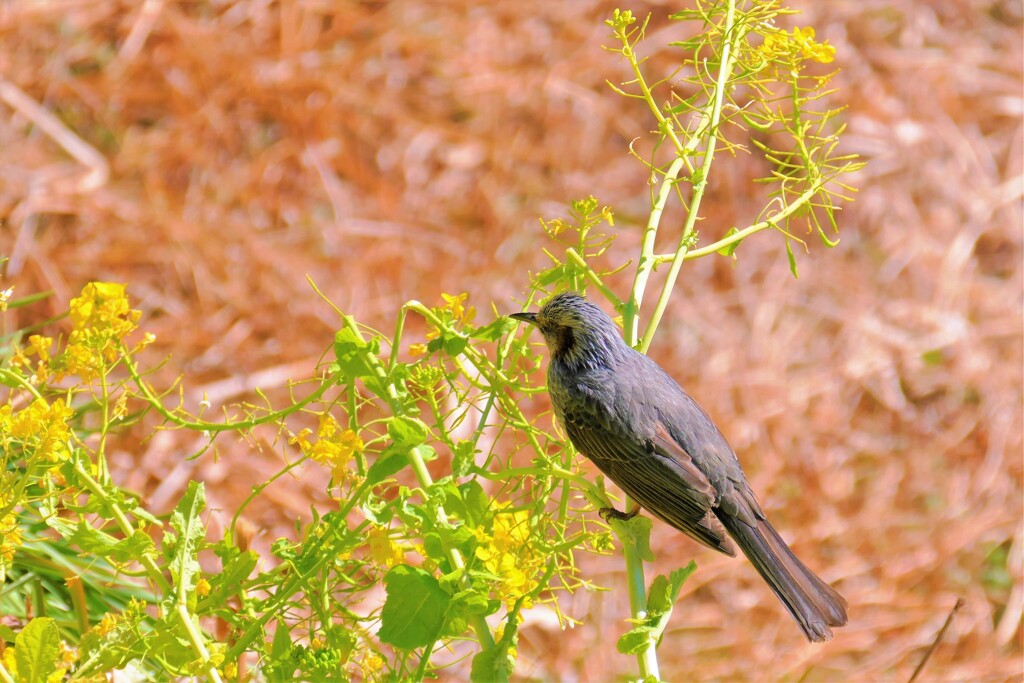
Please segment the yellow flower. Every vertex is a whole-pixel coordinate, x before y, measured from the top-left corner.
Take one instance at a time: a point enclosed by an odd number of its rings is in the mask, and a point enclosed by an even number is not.
[[[7,443],[7,439],[10,435],[10,431],[13,420],[13,407],[9,404],[0,406],[0,437],[2,437],[4,445]]]
[[[802,28],[797,27],[792,30],[792,40],[799,47],[802,56],[806,59],[810,59],[823,63],[829,63],[833,61],[835,54],[835,48],[826,42],[819,43],[815,41],[815,30],[811,27]]]
[[[405,557],[403,552],[390,536],[389,531],[386,527],[372,526],[367,537],[371,556],[378,564],[389,568],[404,562]]]
[[[428,345],[419,343],[410,344],[409,351],[412,356],[420,356],[428,354]]]
[[[204,578],[200,578],[197,582],[196,589],[196,595],[199,597],[204,597],[209,594],[211,589],[211,585],[208,580]]]
[[[501,578],[495,586],[498,597],[510,606],[518,600],[534,591],[538,585],[544,569],[545,558],[532,546],[529,525],[529,513],[523,509],[509,512],[497,512],[494,516],[491,533],[479,527],[474,533],[480,543],[475,552],[475,557],[483,562],[488,571]],[[525,600],[523,606],[530,607],[530,600]]]
[[[141,315],[139,311],[131,309],[124,284],[93,282],[84,287],[80,296],[70,302],[70,316],[73,327],[64,356],[64,365],[68,372],[77,374],[87,381],[99,376],[106,364],[116,361],[119,355],[121,343],[127,335],[135,329]]]
[[[442,308],[451,311],[453,316],[457,319],[461,319],[465,315],[465,310],[463,304],[469,294],[464,292],[457,295],[450,295],[443,292],[441,296],[445,303]]]
[[[372,651],[361,660],[360,666],[366,680],[376,680],[380,677],[376,675],[383,669],[385,662],[382,656],[375,651]]]
[[[355,473],[351,471],[350,464],[356,453],[361,452],[364,446],[363,441],[352,429],[341,430],[336,421],[329,414],[325,413],[320,416],[316,442],[312,443],[309,438],[313,431],[304,429],[290,440],[290,443],[299,445],[304,454],[316,461],[329,466],[332,472],[332,477],[337,484],[355,479]]]
[[[469,295],[465,292],[456,295],[452,295],[444,293],[441,296],[445,303],[441,308],[442,311],[447,310],[451,312],[453,321],[459,322],[465,324],[470,324],[475,316],[476,312],[474,307],[465,307],[464,303]]]
[[[5,568],[10,568],[13,563],[14,556],[18,549],[22,543],[22,535],[17,516],[12,511],[0,518],[0,553],[0,567]]]
[[[15,653],[16,648],[13,646],[8,646],[0,656],[0,660],[9,673],[13,676],[14,680],[20,680],[18,673],[17,661]]]
[[[823,63],[829,63],[834,60],[835,48],[827,42],[816,42],[815,37],[815,30],[811,27],[795,27],[791,32],[779,31],[774,31],[764,36],[763,44],[756,49],[766,60],[771,60],[783,58],[799,58],[811,60]]]
[[[61,644],[61,652],[60,659],[61,663],[69,666],[75,663],[79,658],[79,652],[77,648],[68,645],[62,641]]]
[[[102,618],[99,624],[96,625],[95,630],[100,637],[105,637],[111,634],[117,625],[117,618],[113,614],[108,612]]]
[[[39,398],[24,409],[10,415],[9,420],[4,417],[6,405],[0,409],[0,435],[9,435],[24,442],[27,449],[31,448],[36,456],[51,462],[59,462],[65,460],[69,455],[68,443],[70,432],[66,421],[72,416],[74,411],[66,406],[63,398],[57,400],[50,406],[45,399]]]
[[[6,311],[8,307],[9,300],[13,294],[14,288],[10,287],[0,291],[0,312]]]
[[[29,337],[29,352],[38,356],[40,360],[44,362],[49,361],[50,357],[49,351],[53,343],[53,339],[49,337],[45,337],[40,335],[33,335]]]

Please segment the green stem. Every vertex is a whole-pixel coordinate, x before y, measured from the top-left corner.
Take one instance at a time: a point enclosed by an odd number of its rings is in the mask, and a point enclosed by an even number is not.
[[[663,179],[642,236],[641,251],[630,296],[623,309],[623,320],[627,343],[635,349],[639,333],[639,313],[648,280],[657,262],[654,252],[656,237],[665,206],[684,164],[683,157],[677,157],[668,168]]]
[[[334,562],[337,552],[332,548],[322,549],[314,547],[305,552],[311,557],[317,558],[305,572],[295,572],[274,592],[274,596],[264,608],[262,614],[252,621],[225,655],[225,661],[234,661],[249,649],[250,644],[264,633],[264,628],[270,620],[281,616],[281,609],[304,584],[328,562]],[[368,485],[365,480],[351,494],[345,506],[339,510],[338,519],[345,520],[356,504],[360,502]],[[331,534],[324,534],[323,538],[329,538]]]
[[[610,303],[617,309],[621,306],[622,302],[614,292],[604,283],[600,277],[586,262],[576,249],[570,247],[565,251],[568,256],[580,269],[590,282],[596,286]]]
[[[74,469],[80,480],[84,482],[91,493],[102,501],[110,509],[119,528],[126,537],[130,537],[135,531],[127,517],[118,504],[111,499],[105,488],[86,471],[79,459],[74,464]],[[154,559],[152,553],[144,553],[139,560],[145,569],[148,576],[163,594],[169,591],[171,587]]]
[[[705,193],[718,139],[718,132],[726,87],[732,71],[732,53],[733,29],[735,13],[735,0],[729,0],[723,35],[724,40],[709,124],[707,146],[704,153],[699,182],[694,186],[692,199],[682,235],[668,274],[655,308],[646,328],[640,348],[643,353],[648,349],[665,311],[685,256],[688,251],[702,200]]]
[[[0,369],[0,379],[5,384],[15,383],[20,385],[37,399],[43,399],[42,394],[29,382],[18,373],[3,369]]]
[[[779,224],[806,205],[820,190],[824,184],[823,180],[814,183],[810,187],[783,210],[766,219],[699,249],[687,250],[683,256],[683,260],[691,260],[715,253],[722,249],[739,242],[754,234],[769,228],[777,228]],[[673,261],[678,257],[676,253],[655,256],[655,260],[657,264]]]
[[[217,683],[221,683],[221,679],[215,666],[210,659],[210,655],[203,641],[202,635],[198,631],[195,626],[184,602],[185,598],[183,594],[179,596],[176,613],[185,630],[193,650],[202,661],[208,679]]]
[[[217,423],[185,420],[163,406],[162,401],[143,380],[134,363],[125,354],[124,361],[130,375],[142,394],[142,398],[167,420],[182,428],[213,433],[249,429],[258,425],[277,421],[292,414],[322,397],[330,388],[334,387],[341,376],[340,370],[322,379],[321,384],[313,393],[288,407],[253,419],[234,422]]]
[[[408,456],[421,487],[426,490],[434,484],[427,468],[421,447],[414,447]],[[476,615],[470,619],[470,624],[474,631],[481,646],[485,650],[494,649],[494,639],[483,615]],[[470,579],[465,573],[465,563],[457,548],[449,548],[448,555],[452,566],[461,571],[460,584],[469,587]],[[399,402],[397,391],[392,383],[387,383],[389,394],[386,398],[394,415],[399,416],[407,412]],[[366,359],[380,380],[387,381],[387,373],[381,360],[375,354],[367,353]],[[352,316],[342,315],[344,324],[359,340],[363,341],[362,333]],[[419,302],[409,301],[402,307],[423,313],[425,308]],[[446,523],[448,518],[442,506],[438,506],[438,519]]]

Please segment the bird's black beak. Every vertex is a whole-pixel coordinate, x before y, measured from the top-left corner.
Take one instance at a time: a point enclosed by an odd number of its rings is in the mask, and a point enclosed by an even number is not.
[[[508,317],[519,321],[528,323],[536,326],[537,322],[536,313],[527,312],[518,313],[510,314]]]

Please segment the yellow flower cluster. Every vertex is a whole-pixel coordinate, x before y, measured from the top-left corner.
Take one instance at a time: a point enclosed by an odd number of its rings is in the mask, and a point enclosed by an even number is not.
[[[130,308],[125,285],[116,283],[92,282],[84,287],[80,296],[70,302],[70,316],[73,327],[64,356],[65,371],[79,375],[85,381],[97,378],[107,364],[118,360],[121,342],[137,327],[141,312]]]
[[[450,320],[453,325],[471,325],[476,316],[476,308],[471,306],[467,307],[465,305],[469,293],[463,292],[456,295],[442,293],[441,296],[444,303],[438,308],[434,309],[438,314]],[[418,356],[425,355],[429,350],[427,344],[415,343],[410,345],[409,351],[412,356]],[[440,337],[440,330],[432,329],[426,333],[426,340],[432,340]]]
[[[67,421],[73,414],[73,410],[65,405],[64,399],[57,399],[52,405],[40,397],[21,410],[15,411],[11,403],[0,406],[0,452],[5,453],[4,462],[14,453],[30,462],[45,465],[48,472],[54,470],[70,456],[70,445],[71,434]],[[0,578],[12,564],[15,553],[22,543],[22,534],[15,505],[18,501],[10,499],[8,492],[12,490],[11,481],[0,473]]]
[[[757,50],[768,60],[784,57],[794,57],[798,55],[803,58],[823,63],[829,63],[834,60],[835,48],[826,41],[818,43],[815,39],[815,30],[811,27],[795,27],[791,32],[777,31],[766,35],[763,43]]]
[[[51,357],[50,352],[53,342],[52,338],[39,335],[31,335],[29,339],[29,344],[26,348],[15,347],[11,361],[12,365],[19,366],[29,369],[32,373],[30,380],[33,384],[44,384],[50,377],[50,363]],[[34,369],[30,356],[37,356],[37,361]]]
[[[336,421],[329,414],[325,413],[320,416],[316,442],[309,441],[313,431],[307,428],[302,430],[290,440],[290,444],[297,444],[304,454],[314,460],[330,467],[335,484],[339,485],[348,481],[354,481],[356,476],[350,466],[356,453],[362,452],[364,445],[362,439],[351,429],[342,430]]]
[[[370,554],[374,561],[383,566],[389,568],[405,562],[405,555],[401,548],[397,545],[391,537],[387,527],[372,526],[368,534],[368,542]]]
[[[3,577],[7,570],[12,566],[15,553],[22,543],[22,534],[17,515],[8,494],[0,492],[0,577]]]
[[[475,552],[476,558],[483,562],[488,571],[501,578],[495,588],[498,596],[510,608],[520,598],[528,595],[536,589],[544,569],[545,558],[536,550],[531,542],[528,510],[495,513],[491,534],[482,528],[475,529],[474,534],[480,543]],[[528,597],[522,607],[530,607],[531,603]]]
[[[465,307],[465,302],[469,294],[464,292],[457,295],[453,295],[442,293],[442,298],[445,303],[441,308],[442,311],[448,310],[452,315],[453,321],[465,324],[471,324],[476,315],[476,311],[475,307]]]
[[[22,410],[15,412],[10,404],[0,406],[0,442],[6,451],[10,450],[11,440],[20,441],[26,456],[54,464],[58,464],[68,458],[70,453],[68,444],[70,437],[70,430],[66,421],[72,417],[74,411],[66,406],[63,398],[56,400],[51,406],[44,398],[39,398]]]

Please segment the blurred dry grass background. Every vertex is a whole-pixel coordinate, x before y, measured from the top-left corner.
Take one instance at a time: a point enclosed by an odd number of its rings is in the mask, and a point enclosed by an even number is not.
[[[6,314],[11,327],[53,316],[91,278],[126,282],[162,352],[173,355],[166,376],[184,372],[189,390],[219,403],[306,376],[329,342],[336,322],[305,283],[308,273],[341,308],[388,330],[401,301],[466,290],[485,316],[489,299],[509,308],[541,260],[536,217],[561,215],[567,200],[593,194],[618,212],[618,255],[634,253],[648,201],[643,166],[626,155],[628,142],[651,127],[645,111],[603,85],[626,78],[622,63],[601,49],[612,4],[592,2],[428,2],[7,0],[0,5],[0,253],[10,255],[5,282],[22,294],[51,289],[51,301]],[[793,24],[812,26],[839,49],[836,103],[848,104],[846,148],[871,161],[858,176],[859,198],[841,214],[842,244],[801,256],[801,279],[790,278],[783,249],[769,237],[743,244],[736,268],[720,258],[687,264],[670,316],[651,350],[717,419],[738,452],[768,512],[801,557],[841,589],[851,603],[851,623],[827,646],[809,646],[747,563],[718,556],[661,527],[655,532],[656,571],[665,572],[695,557],[700,569],[687,585],[662,648],[663,675],[672,680],[907,680],[958,597],[967,601],[923,675],[923,680],[1022,680],[1022,544],[1022,9],[1019,0],[801,1]],[[568,597],[565,608],[585,625],[563,634],[543,610],[530,614],[521,633],[519,675],[532,679],[601,681],[627,676],[636,662],[613,651],[629,607],[622,590]],[[207,480],[213,505],[228,510],[276,465],[272,451],[258,458],[245,445],[221,444],[221,460],[183,461],[195,446],[166,434],[117,453],[114,475],[161,511],[173,504],[190,476]],[[708,234],[750,221],[758,203],[746,184],[753,161],[723,159],[706,200]],[[249,520],[270,540],[323,499],[314,480],[275,486]],[[664,21],[674,3],[622,5],[654,16],[646,50],[653,68],[668,68],[681,27]],[[583,569],[604,585],[621,588],[619,560],[595,557]]]

